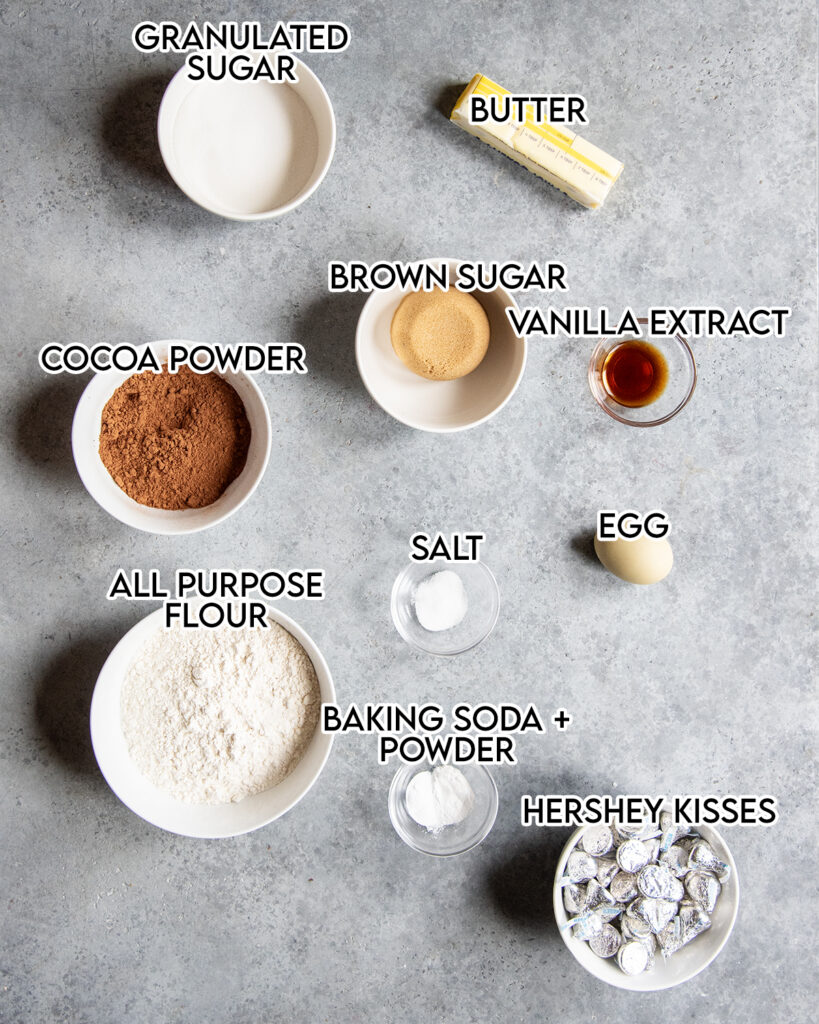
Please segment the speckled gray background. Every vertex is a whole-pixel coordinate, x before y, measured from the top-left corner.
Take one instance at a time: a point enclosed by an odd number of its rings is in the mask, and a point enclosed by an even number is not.
[[[810,680],[815,597],[816,354],[816,6],[809,0],[784,5],[721,0],[705,4],[565,0],[399,4],[185,7],[150,3],[8,3],[0,14],[2,98],[3,522],[2,660],[2,932],[0,1016],[4,1022],[593,1021],[812,1022],[816,1005],[815,683]],[[491,837],[472,854],[440,863],[414,853],[396,838],[385,811],[391,769],[377,767],[372,742],[341,738],[317,787],[275,825],[237,840],[205,842],[176,838],[143,823],[114,798],[95,767],[86,725],[91,690],[106,653],[146,608],[103,600],[115,567],[314,566],[327,570],[328,600],[286,608],[315,636],[333,669],[341,700],[535,700],[546,712],[564,704],[576,717],[570,733],[522,743],[519,768],[497,771],[502,809]],[[608,306],[699,303],[794,306],[785,341],[718,340],[695,345],[702,382],[686,412],[660,430],[630,431],[599,413],[585,386],[586,342],[534,342],[522,387],[492,423],[455,437],[418,434],[390,420],[364,393],[353,362],[353,334],[362,299],[325,293],[327,259],[415,258],[442,253],[471,258],[561,259],[568,267],[571,303]],[[46,378],[36,365],[38,347],[52,340],[138,342],[165,337],[228,341],[298,340],[308,348],[308,377],[262,380],[274,422],[274,454],[261,490],[238,516],[204,535],[172,539],[136,534],[111,519],[85,494],[71,463],[68,426],[85,378]],[[566,831],[522,830],[517,821],[520,793],[541,792],[774,792],[782,803],[778,828],[728,832],[743,883],[740,918],[728,947],[704,975],[673,991],[643,997],[609,989],[585,974],[561,944],[548,906],[554,865]],[[154,113],[176,60],[138,55],[129,42],[134,22],[165,17],[293,17],[342,17],[355,35],[347,54],[309,58],[333,99],[340,129],[337,155],[324,185],[306,205],[278,222],[245,226],[216,219],[189,202],[166,177],[153,137]],[[605,210],[592,215],[447,123],[437,108],[478,69],[514,89],[581,91],[590,101],[589,137],[626,163]],[[387,595],[415,529],[487,531],[486,560],[501,581],[502,620],[486,645],[451,662],[413,655],[391,627]],[[676,569],[661,587],[637,589],[618,583],[589,558],[588,539],[598,507],[664,508],[672,516]]]

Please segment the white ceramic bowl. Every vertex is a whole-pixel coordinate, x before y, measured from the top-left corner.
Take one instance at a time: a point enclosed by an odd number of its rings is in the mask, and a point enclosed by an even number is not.
[[[331,102],[319,79],[300,60],[296,60],[297,82],[284,84],[239,82],[232,79],[191,81],[184,66],[168,84],[158,114],[158,141],[164,163],[179,188],[200,206],[223,217],[244,221],[264,220],[282,215],[304,202],[321,183],[330,165],[335,150],[336,128]]]
[[[507,403],[516,389],[523,374],[526,360],[526,341],[516,336],[504,312],[507,307],[516,305],[514,298],[502,287],[490,292],[471,292],[485,309],[490,323],[490,341],[487,353],[480,365],[468,375],[454,381],[432,381],[415,374],[402,363],[392,348],[390,330],[392,319],[406,291],[397,286],[393,289],[373,291],[362,309],[356,333],[356,359],[362,381],[373,399],[389,414],[406,425],[423,430],[442,433],[460,431],[487,421]],[[453,280],[458,260],[436,258],[422,262],[450,265]]]
[[[236,391],[243,402],[251,430],[251,439],[245,466],[241,473],[212,505],[197,509],[167,510],[150,508],[132,500],[114,481],[98,455],[102,410],[114,391],[133,374],[129,372],[107,371],[96,374],[85,389],[76,408],[72,428],[72,449],[77,470],[85,487],[98,504],[118,520],[137,529],[157,534],[182,534],[193,533],[215,525],[234,513],[247,501],[258,485],[265,471],[271,449],[271,426],[267,405],[261,392],[251,376],[240,372],[220,374]],[[192,343],[166,340],[148,343],[160,361],[167,358],[168,345]]]
[[[564,874],[568,856],[577,844],[585,828],[579,828],[571,835],[563,850],[557,866],[553,891],[553,904],[556,923],[566,946],[578,962],[595,977],[615,987],[632,991],[659,991],[674,987],[696,976],[714,960],[725,945],[736,921],[739,903],[739,884],[735,862],[725,842],[713,828],[703,825],[696,829],[712,847],[721,860],[731,867],[730,879],[724,884],[712,918],[712,926],[666,960],[657,953],[654,971],[631,977],[621,971],[614,958],[604,959],[597,956],[585,942],[573,937],[570,929],[564,929],[568,917],[563,902],[563,891],[559,883]]]
[[[164,611],[159,609],[138,622],[119,642],[108,657],[98,677],[91,704],[90,727],[93,749],[102,774],[118,798],[135,813],[150,823],[170,832],[197,838],[221,838],[238,835],[260,828],[282,815],[302,799],[316,781],[330,754],[333,738],[317,729],[303,757],[291,774],[277,786],[234,803],[211,805],[187,804],[164,793],[142,776],[129,755],[120,722],[120,701],[122,685],[128,669],[144,644],[162,626]],[[276,609],[269,609],[269,617],[287,629],[304,647],[316,671],[323,703],[335,701],[335,691],[329,668],[313,640],[297,623]]]

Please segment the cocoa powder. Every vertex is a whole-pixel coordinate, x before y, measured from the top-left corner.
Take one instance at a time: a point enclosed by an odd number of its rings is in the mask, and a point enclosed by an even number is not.
[[[169,510],[199,508],[212,504],[241,472],[246,462],[251,432],[244,405],[232,386],[215,373],[197,374],[184,365],[176,374],[170,374],[165,366],[160,374],[148,371],[131,376],[113,394],[103,409],[99,446],[100,459],[119,487],[134,500],[145,506]]]

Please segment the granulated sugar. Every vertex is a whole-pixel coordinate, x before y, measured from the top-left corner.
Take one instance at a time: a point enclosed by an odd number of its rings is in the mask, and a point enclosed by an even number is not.
[[[320,718],[320,692],[315,670],[303,646],[286,630],[272,621],[267,629],[162,629],[147,644],[127,673],[121,696],[121,723],[129,752],[140,771],[159,788],[185,802],[213,804],[235,801],[277,785],[292,771],[304,753]]]

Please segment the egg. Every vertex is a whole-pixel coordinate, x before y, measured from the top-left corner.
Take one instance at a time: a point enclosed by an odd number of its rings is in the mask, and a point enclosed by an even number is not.
[[[673,565],[673,553],[670,543],[665,539],[654,539],[642,534],[634,540],[627,540],[619,538],[611,541],[602,541],[595,537],[594,546],[597,556],[604,567],[617,577],[629,583],[645,585],[659,582],[669,574]]]

